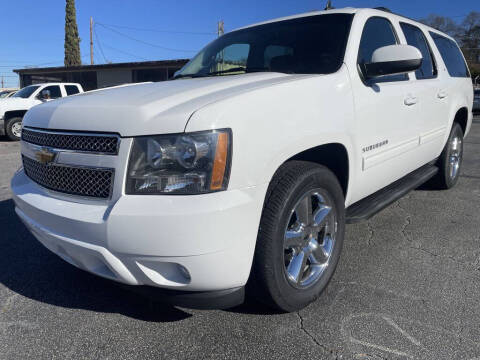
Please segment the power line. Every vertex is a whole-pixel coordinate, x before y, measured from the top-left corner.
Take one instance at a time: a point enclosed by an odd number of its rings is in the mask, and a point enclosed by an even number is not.
[[[103,45],[105,46],[105,47],[123,54],[130,56],[134,58],[143,59],[141,60],[149,61],[149,59],[133,54],[119,49],[115,48],[104,43]]]
[[[160,33],[180,34],[191,35],[206,35],[210,36],[212,35],[216,35],[216,33],[214,32],[202,32],[184,31],[180,31],[164,30],[154,29],[140,28],[127,26],[119,25],[105,24],[97,22],[98,24],[110,27],[125,29],[127,29],[137,31],[157,32]]]
[[[94,26],[99,25],[106,29],[125,37],[129,39],[143,44],[162,49],[163,50],[176,52],[180,52],[193,53],[197,51],[193,50],[186,50],[170,48],[155,44],[142,40],[138,39],[114,29],[107,26],[101,23],[96,22]]]
[[[109,63],[108,62],[106,58],[101,44],[98,36],[96,30],[95,26],[98,24],[96,22],[94,25],[93,31],[98,44],[98,46],[104,59],[105,63]]]

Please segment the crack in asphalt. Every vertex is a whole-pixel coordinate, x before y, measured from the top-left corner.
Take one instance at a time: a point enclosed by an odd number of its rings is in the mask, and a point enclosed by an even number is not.
[[[369,236],[366,241],[368,246],[374,245],[373,238],[375,234],[374,228],[369,220],[368,222],[367,220],[366,224],[369,234]]]
[[[480,268],[475,269],[475,263],[464,262],[460,261],[453,256],[440,254],[433,252],[430,250],[426,249],[420,245],[411,245],[415,243],[409,234],[408,235],[407,228],[412,224],[412,220],[413,214],[410,213],[402,206],[401,201],[412,198],[410,196],[400,199],[397,203],[397,207],[405,213],[406,215],[404,219],[404,223],[401,227],[400,232],[403,238],[409,243],[408,248],[415,250],[420,251],[429,255],[436,258],[440,258],[449,260],[459,265],[467,267],[473,267],[475,271],[479,271]]]
[[[397,207],[403,211],[406,215],[406,216],[404,219],[404,224],[403,224],[401,229],[400,232],[406,241],[410,243],[412,242],[412,240],[408,235],[406,231],[407,227],[409,227],[411,224],[411,220],[412,216],[409,212],[405,210],[401,204],[401,200],[397,202]]]
[[[298,316],[299,320],[299,325],[300,330],[304,332],[311,340],[312,342],[325,351],[332,355],[334,359],[339,359],[339,354],[337,350],[331,349],[325,345],[319,342],[304,326],[304,320],[302,316],[299,311],[295,313]]]
[[[390,360],[386,357],[383,357],[379,355],[366,353],[361,353],[363,354],[356,354],[355,357],[356,360],[368,360],[373,359],[386,360]]]
[[[458,177],[473,179],[480,179],[480,176],[468,175],[467,175],[463,174],[465,175],[461,175]]]

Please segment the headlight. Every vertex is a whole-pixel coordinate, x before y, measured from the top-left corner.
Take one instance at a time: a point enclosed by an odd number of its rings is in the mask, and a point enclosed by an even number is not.
[[[130,156],[126,185],[126,194],[199,194],[223,190],[227,188],[229,176],[231,155],[231,130],[216,130],[215,131],[146,137],[138,137],[134,139]]]

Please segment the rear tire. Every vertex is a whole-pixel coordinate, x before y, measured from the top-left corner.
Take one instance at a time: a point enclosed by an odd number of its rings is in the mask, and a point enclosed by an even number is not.
[[[14,117],[9,119],[8,119],[5,124],[5,133],[8,138],[13,141],[19,141],[21,137],[22,122],[22,118],[20,117]]]
[[[435,177],[429,183],[430,187],[441,190],[449,189],[456,185],[460,174],[463,157],[463,139],[464,135],[461,126],[457,123],[454,122],[447,142],[440,156],[437,161],[437,166],[439,167],[439,171]]]
[[[249,289],[258,300],[273,308],[287,312],[296,311],[303,308],[318,298],[332,277],[339,259],[344,239],[345,223],[344,194],[336,176],[326,167],[314,163],[299,161],[289,161],[279,169],[272,180],[268,189],[260,224]]]

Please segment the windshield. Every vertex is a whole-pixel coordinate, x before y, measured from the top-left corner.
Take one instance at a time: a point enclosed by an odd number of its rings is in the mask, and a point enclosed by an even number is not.
[[[11,97],[23,98],[27,98],[31,96],[33,92],[39,88],[39,86],[27,86],[20,90],[15,94]]]
[[[4,92],[0,92],[0,98],[5,98],[9,93],[10,95],[10,91],[2,91]]]
[[[265,24],[228,33],[209,44],[177,73],[174,78],[228,75],[260,71],[307,74],[326,74],[336,72],[342,64],[353,15],[349,14],[329,14],[305,17]]]

